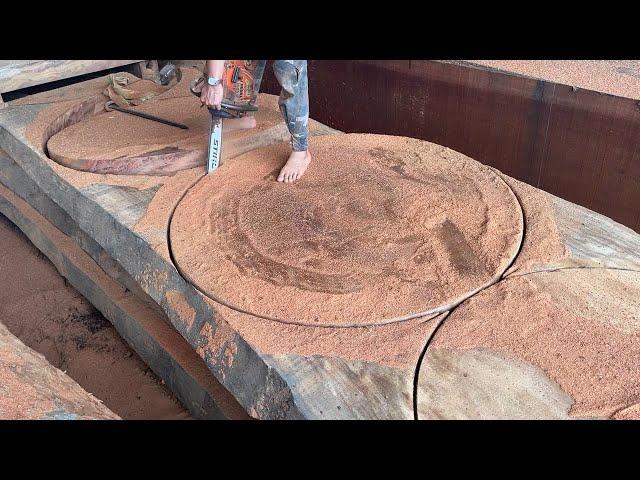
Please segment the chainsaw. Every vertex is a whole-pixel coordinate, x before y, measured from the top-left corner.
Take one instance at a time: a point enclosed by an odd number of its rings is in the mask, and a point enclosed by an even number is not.
[[[257,62],[253,60],[227,60],[225,64],[225,70],[222,78],[223,90],[223,97],[220,110],[209,108],[209,112],[211,116],[207,161],[207,174],[215,171],[221,163],[222,153],[222,139],[223,119],[240,118],[251,112],[257,111],[256,101],[258,92],[255,87]],[[193,94],[199,97],[206,82],[206,78],[202,77],[192,82],[190,90]]]

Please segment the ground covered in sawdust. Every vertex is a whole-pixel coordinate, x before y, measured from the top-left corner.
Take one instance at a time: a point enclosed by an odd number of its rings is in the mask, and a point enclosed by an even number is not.
[[[567,85],[634,99],[640,99],[640,61],[636,60],[472,60],[473,63],[519,74]]]
[[[2,274],[0,293],[0,321],[17,337],[28,346],[44,355],[48,362],[68,374],[88,392],[103,401],[108,408],[124,419],[189,419],[190,415],[161,381],[120,337],[108,321],[87,301],[68,285],[51,264],[6,217],[0,216],[0,270]]]
[[[244,154],[225,164],[218,172],[199,181],[179,204],[172,219],[170,239],[174,257],[182,273],[210,297],[253,314],[292,323],[342,326],[385,323],[420,315],[461,299],[500,276],[518,250],[523,229],[520,206],[508,186],[491,170],[461,154],[434,144],[404,137],[353,134],[312,138],[310,146],[315,158],[306,176],[293,186],[273,181],[288,154],[288,145],[279,145]]]
[[[100,400],[90,395],[68,376],[48,363],[42,355],[29,348],[9,332],[4,325],[0,322],[0,419],[23,420],[62,419],[116,419],[120,418],[103,405]]]

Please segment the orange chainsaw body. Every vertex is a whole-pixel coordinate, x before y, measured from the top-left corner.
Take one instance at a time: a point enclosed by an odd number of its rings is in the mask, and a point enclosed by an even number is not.
[[[257,66],[257,61],[253,60],[227,60],[225,63],[225,69],[223,81],[224,91],[224,103],[240,106],[249,104],[254,105],[256,101],[258,93],[255,88],[255,78],[254,74]]]

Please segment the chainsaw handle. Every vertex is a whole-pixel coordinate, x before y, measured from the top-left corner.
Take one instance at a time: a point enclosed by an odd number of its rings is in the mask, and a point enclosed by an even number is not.
[[[235,111],[244,113],[245,112],[253,112],[258,111],[258,106],[249,103],[247,104],[237,105],[229,103],[223,102],[222,101],[221,106],[223,109]]]
[[[223,102],[221,105],[221,109],[217,109],[209,108],[210,113],[213,117],[222,118],[239,118],[244,114],[248,112],[254,112],[258,110],[257,106],[249,104],[240,105],[236,105]]]
[[[225,119],[236,118],[235,116],[228,112],[224,110],[220,110],[212,108],[208,109],[212,117]]]

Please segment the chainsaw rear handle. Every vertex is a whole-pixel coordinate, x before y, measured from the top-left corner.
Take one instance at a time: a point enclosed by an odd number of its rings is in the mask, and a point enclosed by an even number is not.
[[[235,111],[240,112],[247,112],[258,111],[258,106],[251,104],[242,104],[240,105],[223,102],[222,101],[221,106],[223,109]]]
[[[213,108],[208,108],[209,112],[210,113],[212,117],[225,119],[238,118],[238,117],[229,112],[222,109],[218,110]]]
[[[239,105],[230,104],[223,102],[221,105],[221,109],[208,108],[210,113],[213,117],[222,118],[239,118],[244,114],[248,112],[254,112],[258,110],[257,106],[249,104]]]

